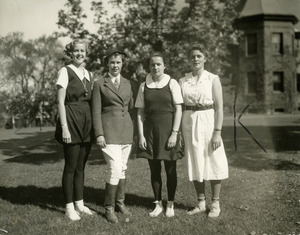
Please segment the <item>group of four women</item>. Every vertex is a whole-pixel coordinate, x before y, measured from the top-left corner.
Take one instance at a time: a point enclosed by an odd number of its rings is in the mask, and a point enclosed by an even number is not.
[[[174,201],[177,183],[176,161],[182,157],[181,147],[184,147],[184,154],[187,160],[189,180],[193,182],[197,195],[198,204],[187,213],[191,215],[206,211],[205,196],[205,181],[211,180],[212,200],[208,217],[217,217],[220,213],[219,197],[221,186],[221,180],[228,178],[228,165],[221,137],[221,131],[223,119],[223,110],[222,89],[219,77],[205,70],[204,65],[208,56],[200,45],[194,45],[188,50],[188,57],[193,71],[185,75],[179,82],[164,73],[165,66],[163,54],[159,52],[155,52],[150,55],[150,72],[140,87],[134,104],[131,82],[120,75],[126,55],[123,51],[116,49],[109,50],[105,57],[105,63],[108,67],[108,73],[94,80],[92,74],[83,67],[87,51],[87,44],[82,39],[76,39],[66,46],[66,54],[72,59],[72,63],[59,71],[57,84],[58,90],[58,104],[59,118],[56,130],[56,139],[63,144],[65,163],[63,174],[62,183],[66,205],[66,216],[72,220],[79,220],[82,214],[91,215],[95,213],[84,205],[83,199],[84,177],[84,168],[91,149],[92,133],[96,139],[96,143],[101,149],[109,168],[106,183],[104,207],[107,220],[112,223],[118,222],[118,218],[115,212],[115,206],[123,215],[132,216],[130,212],[124,203],[125,198],[126,176],[127,163],[133,142],[133,124],[129,111],[135,107],[137,111],[137,121],[139,145],[137,156],[148,159],[151,175],[151,181],[156,205],[154,210],[148,214],[152,217],[156,217],[164,211],[162,203],[162,189],[161,164],[163,160],[167,179],[168,200],[165,214],[168,218],[174,216]]]

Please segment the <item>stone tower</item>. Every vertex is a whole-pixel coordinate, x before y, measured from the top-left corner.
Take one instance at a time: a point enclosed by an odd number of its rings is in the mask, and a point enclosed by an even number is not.
[[[238,81],[239,95],[245,104],[253,102],[249,110],[253,112],[262,112],[266,113],[281,112],[294,112],[298,109],[297,92],[297,79],[295,50],[300,50],[295,47],[295,25],[298,21],[297,14],[294,9],[300,9],[300,0],[283,0],[247,0],[236,22],[236,27],[244,33],[239,43],[239,68]]]

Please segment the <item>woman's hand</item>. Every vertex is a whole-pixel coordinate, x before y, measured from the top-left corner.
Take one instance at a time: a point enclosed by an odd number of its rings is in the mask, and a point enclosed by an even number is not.
[[[219,131],[214,131],[213,134],[211,141],[213,151],[214,150],[215,150],[221,146],[221,132]]]
[[[167,147],[169,148],[173,148],[176,144],[177,140],[177,133],[176,132],[172,132],[172,133],[169,138],[168,141]]]
[[[63,126],[62,129],[62,139],[64,143],[71,143],[71,135],[69,131],[67,126]]]
[[[105,148],[106,146],[106,142],[104,136],[98,136],[96,139],[96,144],[101,148]]]
[[[143,150],[146,150],[147,148],[147,144],[146,140],[144,136],[143,136],[139,138],[139,148]]]
[[[182,149],[184,146],[184,140],[182,134],[179,134],[179,144]]]

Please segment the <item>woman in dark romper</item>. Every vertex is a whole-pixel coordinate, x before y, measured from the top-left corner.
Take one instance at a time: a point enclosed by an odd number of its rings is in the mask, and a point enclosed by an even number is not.
[[[91,136],[92,122],[90,106],[91,94],[93,79],[91,73],[83,67],[84,61],[86,57],[87,47],[86,42],[80,39],[75,39],[65,47],[65,52],[72,60],[71,64],[61,69],[58,74],[58,79],[56,84],[58,89],[58,105],[59,119],[56,128],[55,137],[63,146],[65,163],[62,180],[62,184],[66,205],[66,215],[71,221],[80,220],[80,214],[87,214],[92,216],[93,212],[83,204],[84,175],[84,170],[91,148]],[[75,203],[75,208],[73,203]]]
[[[138,124],[139,146],[141,151],[137,156],[148,159],[151,173],[151,182],[155,199],[156,208],[149,214],[152,217],[156,217],[163,212],[162,199],[161,161],[164,161],[164,163],[167,179],[168,200],[166,212],[167,217],[174,217],[174,201],[177,183],[176,160],[182,157],[180,149],[177,143],[177,137],[182,115],[181,105],[183,101],[179,85],[176,80],[169,78],[171,77],[163,72],[165,68],[163,54],[156,52],[150,56],[150,66],[151,74],[148,74],[145,82],[141,84],[135,106],[138,110],[137,119]]]

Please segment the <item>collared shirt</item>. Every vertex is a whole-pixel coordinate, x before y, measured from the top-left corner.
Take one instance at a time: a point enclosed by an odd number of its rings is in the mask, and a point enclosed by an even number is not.
[[[120,85],[120,77],[121,77],[119,73],[115,78],[112,74],[108,73],[108,74],[110,77],[113,84],[115,84],[113,83],[117,80]]]
[[[171,79],[169,75],[165,74],[164,74],[162,79],[157,85],[153,80],[151,74],[148,74],[146,78],[146,81],[141,84],[140,86],[136,100],[135,107],[138,108],[143,108],[145,107],[144,94],[144,90],[145,84],[146,84],[148,88],[162,88],[168,84],[170,80],[170,89],[172,94],[173,102],[175,105],[184,103],[183,102],[183,99],[181,94],[181,90],[179,85],[177,81],[175,79]]]
[[[192,72],[188,73],[184,77],[179,80],[179,84],[181,88],[184,102],[185,105],[193,106],[198,104],[205,105],[210,105],[214,103],[212,91],[213,81],[215,79],[220,79],[219,76],[211,73],[206,70],[204,70],[199,79],[191,73]]]
[[[59,85],[66,89],[68,85],[69,79],[68,80],[68,75],[66,67],[64,67],[60,69],[58,73],[58,78],[56,84],[57,85]],[[84,68],[83,67],[84,74],[82,74],[80,70],[75,66],[72,64],[68,65],[68,67],[72,69],[82,82],[85,77],[89,82],[90,80],[90,76],[88,71]]]

